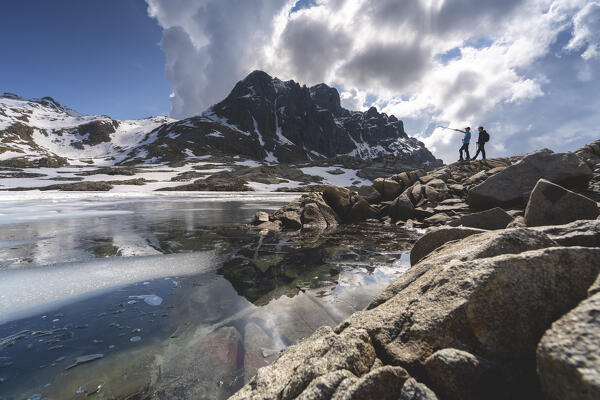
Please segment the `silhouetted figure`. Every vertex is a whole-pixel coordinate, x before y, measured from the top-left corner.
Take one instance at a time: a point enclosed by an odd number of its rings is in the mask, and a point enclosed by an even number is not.
[[[469,161],[470,159],[469,149],[469,145],[471,137],[470,127],[468,127],[463,130],[456,129],[457,131],[465,133],[464,134],[464,136],[462,140],[463,145],[462,146],[459,150],[459,154],[460,156],[459,161],[463,161],[463,160]],[[464,160],[463,158],[463,150],[465,153],[466,157]]]
[[[473,158],[473,160],[477,158],[478,154],[481,152],[482,156],[482,160],[486,160],[485,145],[486,142],[489,141],[489,134],[485,131],[483,127],[479,126],[478,130],[477,150]]]

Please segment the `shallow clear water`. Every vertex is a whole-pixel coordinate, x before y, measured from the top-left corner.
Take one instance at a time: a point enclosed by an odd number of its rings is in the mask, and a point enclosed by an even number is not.
[[[142,198],[67,197],[50,199],[0,200],[0,358],[0,399],[151,398],[227,398],[249,380],[258,368],[272,361],[282,350],[308,336],[321,325],[335,325],[364,305],[409,266],[406,252],[415,236],[396,227],[350,226],[331,233],[291,237],[272,234],[261,236],[235,224],[249,222],[256,210],[277,209],[291,197],[274,196],[210,195],[197,197],[171,195]]]

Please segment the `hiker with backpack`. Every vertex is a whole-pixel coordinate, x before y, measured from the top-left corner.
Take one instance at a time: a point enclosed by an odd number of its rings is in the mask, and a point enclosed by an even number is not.
[[[473,158],[473,160],[475,160],[480,152],[481,152],[482,156],[482,160],[486,160],[486,155],[484,145],[485,147],[485,143],[489,141],[490,137],[488,133],[484,129],[481,125],[478,129],[477,151],[476,152]]]

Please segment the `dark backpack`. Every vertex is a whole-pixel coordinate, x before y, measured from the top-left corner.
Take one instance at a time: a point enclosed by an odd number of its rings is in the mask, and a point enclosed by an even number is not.
[[[489,141],[490,140],[490,136],[488,132],[484,130],[482,133],[482,138],[484,142],[484,143]]]

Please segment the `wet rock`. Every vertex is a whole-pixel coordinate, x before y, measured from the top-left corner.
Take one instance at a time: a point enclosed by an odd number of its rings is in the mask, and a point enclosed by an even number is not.
[[[260,224],[255,226],[255,229],[261,231],[270,231],[277,232],[281,231],[282,227],[282,225],[281,221],[277,220],[278,221],[274,221],[264,222]]]
[[[592,176],[592,172],[588,165],[574,153],[554,153],[549,150],[541,150],[528,155],[518,162],[508,167],[502,171],[488,178],[483,182],[469,190],[467,201],[470,205],[481,208],[485,208],[520,203],[523,195],[531,192],[539,179],[546,179],[557,184],[570,188],[585,188]]]
[[[322,197],[325,202],[335,211],[337,215],[344,219],[350,211],[352,205],[352,201],[353,193],[347,188],[335,185],[331,185],[326,187],[323,191]]]
[[[352,223],[361,222],[367,219],[375,217],[378,213],[376,209],[372,206],[369,203],[365,198],[359,197],[357,201],[353,204],[347,216],[346,221]]]
[[[401,220],[405,221],[415,216],[415,209],[407,194],[405,192],[399,196],[390,204],[389,211],[389,215],[395,220]]]
[[[485,398],[485,392],[492,389],[488,387],[491,383],[492,378],[491,369],[491,365],[487,360],[462,350],[447,348],[437,351],[424,361],[424,366],[430,386],[445,399],[449,399],[464,400]]]
[[[278,218],[282,224],[283,228],[288,229],[302,229],[301,215],[297,212],[291,211],[284,211]]]
[[[542,390],[547,399],[566,400],[574,399],[583,400],[600,399],[600,317],[600,293],[596,293],[584,301],[553,324],[551,328],[543,336],[537,349],[537,368]]]
[[[263,211],[258,211],[255,215],[254,221],[257,223],[269,222],[269,214]]]
[[[349,329],[341,334],[335,334],[330,327],[321,327],[308,339],[296,345],[290,347],[271,365],[259,369],[255,377],[243,388],[230,398],[234,400],[245,399],[279,399],[284,400],[293,399],[301,395],[306,390],[315,391],[316,384],[310,385],[318,378],[336,371],[347,371],[357,377],[364,375],[369,371],[376,358],[374,349],[371,344],[370,339],[364,330],[356,329]]]
[[[527,226],[558,225],[565,224],[578,220],[592,220],[597,218],[599,214],[599,210],[596,202],[586,197],[568,190],[544,179],[540,179],[535,186],[531,194],[525,213],[524,221]]]
[[[474,228],[490,230],[503,229],[507,227],[507,225],[513,221],[513,217],[501,208],[496,207],[491,209],[466,215],[449,223],[452,226],[462,226]]]
[[[327,228],[328,224],[325,218],[321,212],[319,206],[315,203],[307,203],[304,207],[301,219],[302,221],[302,227],[305,229],[312,229],[323,230]]]
[[[453,228],[446,227],[429,231],[416,242],[411,250],[410,256],[411,266],[417,263],[422,259],[433,251],[447,242],[460,239],[476,234],[485,232],[485,230],[469,228]]]

